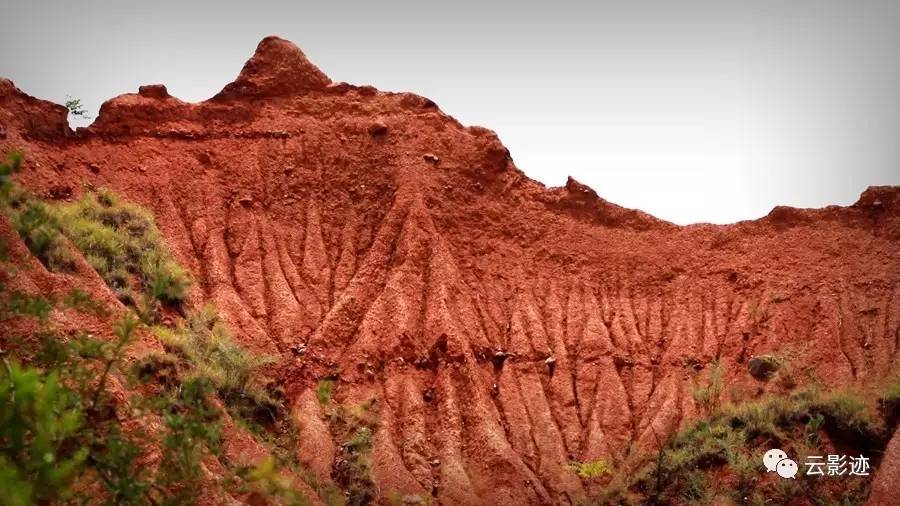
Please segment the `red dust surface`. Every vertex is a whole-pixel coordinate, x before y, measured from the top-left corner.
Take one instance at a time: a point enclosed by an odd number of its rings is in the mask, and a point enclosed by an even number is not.
[[[176,259],[194,275],[190,305],[214,301],[244,346],[283,357],[275,372],[300,435],[300,460],[326,483],[339,448],[330,435],[314,390],[319,379],[332,374],[338,401],[350,403],[376,398],[379,419],[373,446],[373,479],[380,491],[436,496],[442,504],[550,504],[581,496],[585,486],[566,464],[601,458],[613,464],[656,445],[656,435],[670,434],[700,414],[690,391],[699,372],[718,359],[727,367],[727,386],[755,396],[776,388],[749,375],[746,364],[752,356],[790,351],[793,363],[827,386],[875,385],[897,371],[900,338],[900,188],[869,187],[855,205],[811,210],[777,207],[765,218],[728,225],[678,226],[605,201],[590,188],[570,178],[565,187],[548,188],[519,172],[494,131],[462,125],[424,97],[331,81],[292,43],[271,36],[263,40],[236,80],[207,102],[187,103],[171,96],[161,84],[107,100],[93,126],[73,132],[67,127],[66,108],[25,95],[8,80],[0,80],[0,150],[21,149],[27,157],[18,181],[36,193],[73,199],[90,187],[108,187],[153,211]],[[890,503],[890,484],[900,477],[900,441],[893,441],[873,490],[872,503]],[[70,276],[45,273],[32,275],[60,289]],[[114,301],[97,278],[90,292]]]

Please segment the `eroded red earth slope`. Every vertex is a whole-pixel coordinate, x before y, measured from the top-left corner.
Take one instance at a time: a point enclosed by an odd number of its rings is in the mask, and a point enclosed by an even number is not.
[[[655,447],[655,434],[669,434],[698,413],[690,388],[699,371],[717,359],[727,366],[729,386],[755,394],[770,387],[747,374],[747,360],[758,354],[787,351],[826,385],[870,384],[896,372],[900,342],[900,190],[873,186],[853,206],[808,210],[777,208],[763,219],[724,226],[677,226],[607,202],[573,179],[562,188],[548,188],[522,175],[493,131],[461,125],[424,97],[332,82],[290,42],[267,37],[236,80],[208,101],[189,105],[157,85],[106,102],[93,126],[75,133],[68,129],[65,108],[26,96],[7,81],[0,81],[0,149],[23,149],[27,160],[20,181],[36,192],[63,197],[91,186],[111,188],[152,210],[177,259],[194,274],[191,302],[215,301],[245,345],[284,357],[277,371],[301,434],[301,457],[313,471],[327,478],[335,452],[313,390],[320,377],[338,375],[337,397],[350,403],[376,397],[381,421],[374,441],[374,479],[380,489],[437,495],[444,503],[537,503],[580,494],[582,483],[565,465],[572,460],[621,460],[626,452]]]

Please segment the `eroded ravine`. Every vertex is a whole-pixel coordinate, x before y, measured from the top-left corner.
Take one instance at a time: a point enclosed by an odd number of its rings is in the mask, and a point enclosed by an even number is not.
[[[154,86],[107,101],[93,126],[76,134],[65,127],[65,109],[26,96],[6,81],[0,83],[1,149],[22,148],[28,157],[21,181],[40,193],[64,186],[79,194],[85,185],[110,187],[153,210],[176,258],[194,274],[193,301],[213,300],[246,346],[282,356],[278,371],[301,436],[301,461],[327,482],[337,448],[312,389],[323,376],[338,377],[338,395],[352,403],[377,398],[380,419],[373,446],[373,477],[380,490],[435,495],[447,504],[509,504],[565,502],[583,493],[582,483],[565,465],[600,458],[615,463],[648,448],[699,413],[690,390],[713,361],[726,366],[729,387],[752,393],[768,388],[746,374],[748,358],[767,352],[790,353],[797,369],[829,386],[873,383],[896,371],[900,344],[900,190],[872,187],[853,207],[816,210],[777,209],[764,219],[727,226],[680,227],[607,203],[577,181],[551,190],[524,177],[492,131],[460,125],[425,98],[331,82],[289,42],[266,38],[237,80],[210,101],[187,105]]]

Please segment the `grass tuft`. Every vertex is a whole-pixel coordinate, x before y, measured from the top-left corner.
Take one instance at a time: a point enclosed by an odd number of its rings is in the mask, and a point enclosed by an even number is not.
[[[111,288],[115,290],[123,300],[137,302],[139,293],[145,303],[178,304],[184,299],[189,280],[183,269],[172,260],[150,213],[139,206],[125,202],[107,189],[85,195],[75,203],[62,205],[55,209],[54,215],[63,234],[82,251],[88,261]]]
[[[213,305],[207,305],[203,309],[189,313],[183,322],[174,329],[155,327],[155,332],[166,347],[185,358],[190,365],[189,376],[203,378],[213,386],[222,400],[230,407],[235,408],[242,417],[256,418],[263,414],[272,419],[281,405],[267,390],[261,371],[263,367],[274,362],[274,357],[256,355],[249,352],[234,340],[228,327],[219,317]]]
[[[59,230],[59,224],[52,207],[35,198],[12,183],[7,183],[7,187],[3,192],[3,209],[11,221],[13,226],[31,253],[43,263],[50,271],[65,271],[74,269],[74,257]]]
[[[572,462],[566,467],[574,472],[583,479],[591,479],[601,477],[609,473],[609,467],[605,461],[601,459],[585,462]]]
[[[332,398],[334,382],[330,379],[324,379],[319,381],[316,387],[316,395],[318,400],[320,404],[324,406],[330,404]]]
[[[788,396],[771,396],[754,401],[725,405],[662,443],[655,460],[639,471],[629,487],[657,503],[703,501],[709,498],[712,477],[722,480],[721,468],[729,468],[727,487],[718,482],[719,492],[729,492],[733,499],[740,501],[754,494],[762,476],[759,459],[766,449],[779,447],[798,458],[811,452],[821,454],[821,450],[809,446],[822,444],[818,434],[824,430],[832,444],[854,448],[866,455],[877,455],[887,442],[887,432],[882,422],[873,416],[861,394],[849,390],[823,393],[816,389],[805,389]],[[831,491],[816,488],[816,482],[805,485],[810,497],[829,498]],[[784,501],[790,501],[796,489],[772,489],[767,491]]]

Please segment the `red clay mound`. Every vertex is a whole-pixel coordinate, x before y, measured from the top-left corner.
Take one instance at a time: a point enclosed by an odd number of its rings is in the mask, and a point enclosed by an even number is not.
[[[583,485],[566,463],[600,458],[616,463],[630,451],[655,448],[655,434],[668,434],[699,413],[689,389],[698,373],[718,358],[728,369],[728,384],[754,395],[775,387],[748,374],[748,360],[766,353],[791,353],[792,364],[830,386],[877,383],[897,369],[900,336],[900,188],[870,187],[854,206],[807,210],[778,207],[763,219],[724,226],[677,226],[610,203],[573,179],[562,188],[547,188],[520,173],[494,132],[461,125],[424,97],[332,82],[291,43],[272,37],[264,39],[237,79],[209,101],[191,105],[170,96],[161,85],[107,101],[93,126],[75,133],[65,126],[66,109],[26,96],[6,80],[0,82],[0,150],[22,149],[27,159],[20,180],[37,193],[68,186],[76,196],[88,185],[111,188],[152,210],[177,259],[196,276],[192,301],[213,300],[246,345],[284,356],[280,372],[300,432],[302,459],[326,481],[338,448],[329,437],[312,389],[322,376],[337,376],[336,397],[351,403],[376,398],[380,416],[373,447],[373,479],[383,493],[435,495],[445,504],[527,504],[562,502],[583,492]]]

